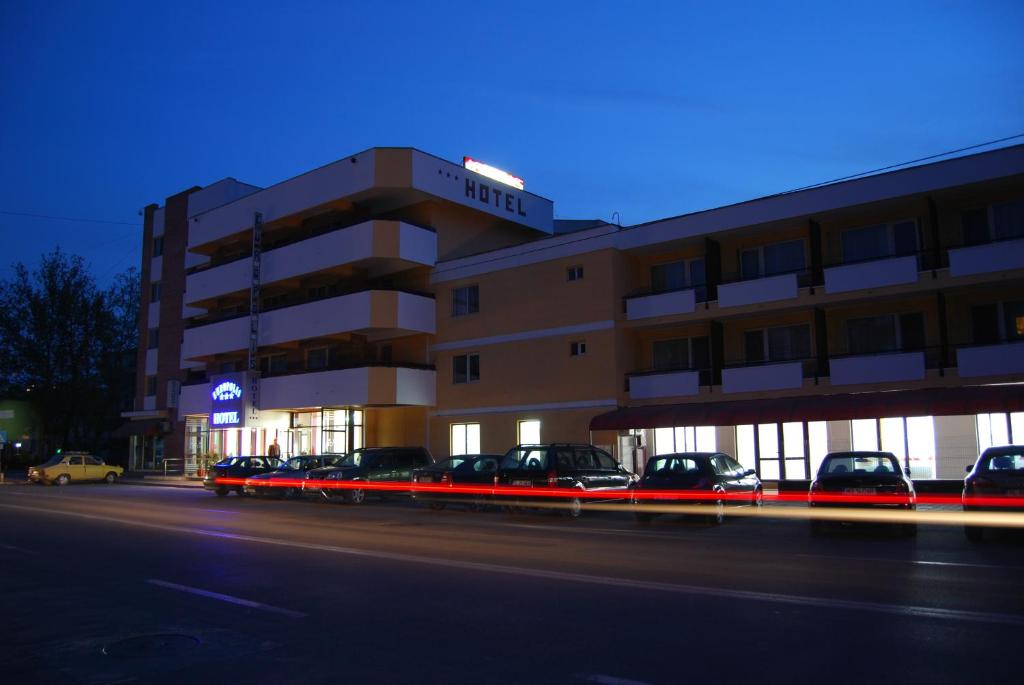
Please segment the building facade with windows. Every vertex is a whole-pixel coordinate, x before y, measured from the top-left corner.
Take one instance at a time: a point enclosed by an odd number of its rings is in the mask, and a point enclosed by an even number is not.
[[[412,149],[372,149],[263,190],[228,180],[170,198],[164,207],[147,209],[143,291],[152,297],[140,326],[141,346],[137,424],[160,435],[138,437],[144,461],[160,439],[163,456],[196,468],[213,456],[262,452],[275,436],[286,453],[345,451],[362,445],[425,444],[436,455],[504,451],[518,442],[593,441],[636,470],[653,453],[713,448],[732,453],[766,479],[806,479],[827,450],[883,448],[901,456],[916,478],[957,478],[986,444],[1024,439],[1024,336],[1024,146],[1017,146],[623,228],[602,222],[555,221],[552,202]]]

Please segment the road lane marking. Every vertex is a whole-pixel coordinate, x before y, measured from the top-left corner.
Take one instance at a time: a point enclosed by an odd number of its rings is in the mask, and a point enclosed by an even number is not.
[[[368,550],[179,526],[127,520],[108,516],[6,504],[0,504],[0,508],[28,511],[37,514],[64,516],[171,532],[339,554],[352,557],[393,561],[525,577],[667,593],[679,595],[774,603],[825,609],[834,609],[886,614],[904,617],[1024,626],[1024,615],[1008,614],[862,601],[836,599],[755,591],[708,587],[527,568],[488,563],[436,558],[400,553]]]
[[[908,564],[932,566],[974,568],[997,570],[1019,570],[1024,568],[1020,566],[1014,566],[960,562],[953,562],[926,560],[902,559],[891,559],[879,558],[869,560],[874,563]],[[796,554],[792,556],[803,558],[820,559],[842,561],[852,561],[863,562],[863,558],[837,555]]]
[[[241,512],[237,511],[227,510],[218,509],[204,508],[199,509],[202,511],[229,514],[237,514]]]
[[[198,588],[178,584],[157,579],[147,579],[146,582],[153,585],[180,591],[229,603],[285,615],[294,618],[305,618],[305,613],[273,606],[258,602]]]
[[[650,683],[601,674],[590,674],[581,673],[573,675],[576,679],[596,683],[600,685],[651,685]]]
[[[32,555],[37,554],[37,552],[32,550],[27,549],[11,545],[4,544],[0,544],[0,549],[4,549]]]

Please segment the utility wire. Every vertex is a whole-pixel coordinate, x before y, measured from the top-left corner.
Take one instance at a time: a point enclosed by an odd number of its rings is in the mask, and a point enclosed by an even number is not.
[[[0,210],[0,214],[25,217],[67,221],[75,222],[94,223],[109,224],[129,226],[136,228],[140,228],[142,224],[120,221],[93,219],[46,215],[31,213]]]

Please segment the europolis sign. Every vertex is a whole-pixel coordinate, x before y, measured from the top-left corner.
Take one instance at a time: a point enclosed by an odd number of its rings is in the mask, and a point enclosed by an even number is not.
[[[209,416],[209,428],[245,427],[246,423],[247,400],[245,392],[246,382],[245,373],[215,377],[211,380],[210,391],[211,408]]]

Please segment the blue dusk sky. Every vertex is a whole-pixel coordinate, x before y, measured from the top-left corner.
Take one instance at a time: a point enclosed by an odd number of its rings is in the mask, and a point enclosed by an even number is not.
[[[56,246],[87,259],[101,284],[140,259],[140,208],[194,185],[206,185],[228,175],[263,187],[372,146],[412,146],[454,161],[470,155],[524,177],[527,189],[554,200],[557,218],[612,218],[631,224],[735,202],[1024,132],[1024,2],[975,0],[962,2],[541,2],[137,2],[1,0],[0,16],[0,279],[10,278],[14,261],[31,265]],[[67,221],[20,214],[80,219]]]

